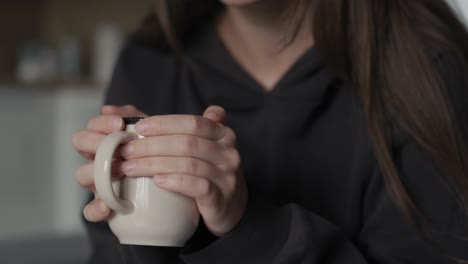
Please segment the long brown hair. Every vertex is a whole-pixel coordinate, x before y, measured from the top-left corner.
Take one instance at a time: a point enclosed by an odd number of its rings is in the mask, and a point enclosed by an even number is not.
[[[458,195],[461,206],[468,209],[468,173],[467,166],[468,156],[466,118],[456,105],[444,78],[439,60],[450,60],[463,72],[468,72],[468,34],[463,24],[445,0],[296,0],[292,8],[293,12],[311,12],[315,48],[322,59],[329,66],[342,78],[351,84],[355,94],[362,104],[375,154],[388,188],[394,200],[411,222],[419,211],[414,201],[404,185],[393,157],[392,148],[393,130],[400,130],[418,145],[442,170]],[[204,19],[214,16],[223,7],[218,0],[193,1],[189,3],[184,0],[155,0],[155,15],[150,16],[136,37],[173,50],[178,54],[183,48],[181,44],[191,28]],[[306,16],[298,15],[294,16],[303,20]],[[298,32],[296,27],[292,32]]]
[[[465,27],[448,4],[442,0],[314,0],[314,34],[316,46],[324,60],[342,76],[351,82],[355,94],[361,102],[367,118],[367,125],[376,156],[388,188],[397,204],[411,222],[413,214],[422,215],[405,187],[392,157],[392,127],[401,130],[429,156],[444,173],[458,195],[459,201],[464,210],[468,209],[468,172],[467,168],[468,150],[466,143],[466,115],[453,106],[458,104],[450,94],[450,90],[442,73],[443,67],[450,63],[462,72],[466,72],[468,56],[468,34]],[[445,60],[445,64],[437,60]]]

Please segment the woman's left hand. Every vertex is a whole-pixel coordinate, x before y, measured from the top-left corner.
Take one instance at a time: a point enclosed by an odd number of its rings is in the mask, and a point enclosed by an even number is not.
[[[221,107],[213,106],[207,109],[203,116],[179,115],[155,116],[147,118],[136,124],[136,131],[145,138],[135,140],[122,147],[121,154],[127,161],[122,164],[122,169],[126,176],[154,176],[155,184],[161,188],[182,194],[195,199],[199,210],[209,231],[217,236],[221,236],[231,231],[241,218],[245,210],[248,197],[247,187],[242,173],[240,156],[236,148],[236,136],[233,130],[223,124],[226,117],[225,111]]]

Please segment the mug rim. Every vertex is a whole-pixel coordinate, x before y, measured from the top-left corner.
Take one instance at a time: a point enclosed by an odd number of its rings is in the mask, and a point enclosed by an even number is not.
[[[123,118],[125,125],[133,125],[144,119],[144,117],[126,117],[128,118]]]

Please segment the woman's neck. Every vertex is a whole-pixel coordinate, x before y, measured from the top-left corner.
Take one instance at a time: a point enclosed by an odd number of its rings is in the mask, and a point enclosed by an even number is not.
[[[266,1],[262,1],[246,6],[236,7],[228,6],[223,14],[220,18],[217,24],[218,33],[224,44],[230,53],[245,70],[267,91],[271,91],[277,83],[283,76],[293,65],[297,60],[301,56],[313,45],[309,20],[305,19],[304,23],[301,27],[297,36],[290,45],[285,46],[285,38],[289,30],[291,30],[290,25],[286,20],[284,16],[284,11],[292,1],[276,0],[270,0]]]

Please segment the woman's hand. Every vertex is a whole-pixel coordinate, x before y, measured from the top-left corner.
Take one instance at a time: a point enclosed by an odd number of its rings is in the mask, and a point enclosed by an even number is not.
[[[155,116],[147,118],[137,123],[135,130],[146,138],[135,140],[122,147],[121,152],[122,157],[127,160],[122,165],[122,171],[128,176],[154,176],[155,184],[161,188],[188,196],[196,200],[200,212],[208,229],[215,235],[222,236],[231,230],[239,221],[245,210],[248,197],[247,187],[241,172],[241,162],[236,146],[236,136],[232,129],[222,124],[225,118],[225,112],[222,108],[213,106],[207,109],[202,117],[186,115]]]
[[[81,166],[76,170],[75,177],[77,182],[82,186],[93,191],[95,195],[95,199],[86,206],[83,211],[84,216],[88,221],[97,222],[104,220],[108,217],[111,211],[98,196],[95,191],[93,171],[94,162],[93,162],[96,151],[103,138],[107,135],[123,129],[124,127],[123,117],[145,117],[147,115],[138,110],[134,106],[122,106],[124,107],[107,106],[101,107],[102,115],[92,118],[89,122],[87,128],[74,134],[72,141],[75,148],[81,155],[89,161],[89,162]],[[113,169],[113,175],[116,179],[124,175],[120,168],[120,163],[116,163]]]

